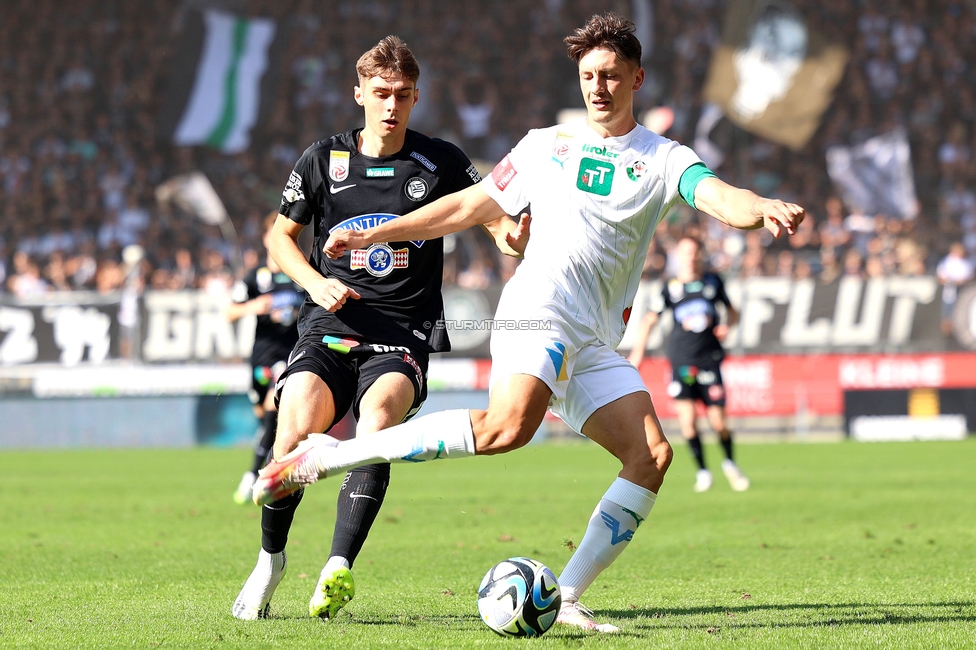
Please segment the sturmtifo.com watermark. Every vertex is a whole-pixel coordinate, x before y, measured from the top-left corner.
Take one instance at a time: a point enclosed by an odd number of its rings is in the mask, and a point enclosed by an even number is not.
[[[446,319],[437,321],[435,329],[464,330],[479,331],[506,330],[523,331],[521,330],[547,331],[552,329],[551,321],[547,320],[527,319],[522,320],[494,319],[463,319],[457,320]]]

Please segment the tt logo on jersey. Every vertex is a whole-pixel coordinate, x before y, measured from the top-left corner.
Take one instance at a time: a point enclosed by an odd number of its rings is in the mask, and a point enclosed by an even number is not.
[[[600,196],[608,196],[611,190],[614,176],[614,167],[610,164],[590,158],[586,157],[581,159],[577,181],[577,189]]]
[[[339,230],[350,230],[361,231],[378,226],[392,219],[397,219],[400,215],[385,213],[374,213],[357,216],[343,221],[329,229],[329,233]],[[423,245],[424,240],[410,240],[418,249]]]

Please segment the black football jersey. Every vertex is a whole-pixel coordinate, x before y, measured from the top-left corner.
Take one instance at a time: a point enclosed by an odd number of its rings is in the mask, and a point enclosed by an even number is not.
[[[252,366],[271,365],[287,358],[298,338],[297,320],[300,308],[305,298],[305,292],[283,272],[274,272],[263,265],[248,272],[243,279],[237,283],[232,293],[232,300],[237,303],[243,303],[266,294],[272,294],[272,306],[270,314],[258,315],[251,358]]]
[[[386,242],[374,244],[365,250],[348,251],[338,260],[331,260],[322,252],[330,231],[337,229],[366,229],[408,213],[432,201],[480,182],[480,175],[470,161],[455,145],[408,130],[402,150],[394,155],[379,158],[369,157],[358,152],[358,129],[318,142],[307,149],[296,164],[282,195],[280,213],[302,225],[314,224],[314,245],[308,262],[326,277],[332,277],[358,292],[362,298],[347,300],[341,308],[331,313],[307,298],[302,307],[299,327],[304,332],[310,326],[329,334],[343,335],[378,343],[402,345],[429,352],[449,351],[450,345],[445,329],[438,324],[444,318],[441,285],[443,266],[443,240]]]
[[[668,309],[672,310],[674,325],[668,341],[668,356],[673,365],[707,366],[721,362],[724,356],[723,347],[714,334],[714,327],[720,323],[720,315],[715,305],[722,303],[728,308],[730,304],[722,279],[713,273],[705,273],[700,280],[685,283],[672,279],[665,283],[662,293],[662,306],[656,310],[659,314]]]

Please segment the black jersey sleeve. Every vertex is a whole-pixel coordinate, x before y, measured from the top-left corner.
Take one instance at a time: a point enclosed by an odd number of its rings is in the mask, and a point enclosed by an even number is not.
[[[649,306],[650,310],[658,314],[659,316],[669,309],[673,307],[668,286],[668,281],[666,281],[662,284],[661,293],[657,300],[652,300]]]
[[[320,186],[319,172],[312,163],[312,158],[310,154],[318,145],[314,145],[303,153],[291,173],[283,191],[279,212],[293,221],[302,225],[308,225],[315,215],[315,207],[318,203],[313,195],[316,187]]]
[[[453,176],[450,180],[446,194],[453,193],[467,188],[481,181],[481,176],[476,167],[462,150],[454,144],[443,140],[435,139],[434,141],[439,143],[448,149],[452,157],[456,158],[456,165]]]
[[[721,277],[716,274],[712,274],[713,277],[716,283],[716,295],[715,300],[724,304],[727,308],[731,308],[731,303],[726,291],[724,283]]]

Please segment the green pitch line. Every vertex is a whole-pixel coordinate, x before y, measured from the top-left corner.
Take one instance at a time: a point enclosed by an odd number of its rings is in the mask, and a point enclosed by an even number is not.
[[[0,549],[0,647],[417,648],[864,648],[967,648],[976,645],[976,439],[958,443],[740,445],[738,461],[754,483],[748,492],[734,493],[719,472],[711,492],[692,493],[694,471],[682,443],[656,506],[621,559],[600,577],[583,599],[599,619],[622,627],[618,638],[590,638],[556,627],[540,639],[523,642],[496,637],[478,619],[475,591],[484,572],[497,561],[513,555],[530,555],[559,572],[582,536],[588,516],[620,466],[590,443],[537,445],[503,456],[413,466],[395,465],[388,499],[355,569],[357,597],[331,624],[307,617],[308,600],[329,550],[339,479],[309,487],[290,537],[288,573],[272,601],[272,620],[244,623],[229,616],[230,605],[253,565],[259,546],[259,509],[234,505],[231,496],[250,453],[247,449],[0,452]],[[709,443],[709,461],[717,470],[721,451]]]

